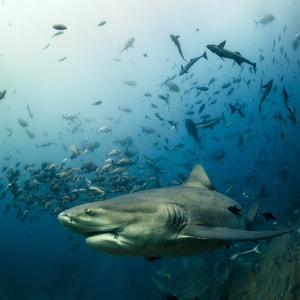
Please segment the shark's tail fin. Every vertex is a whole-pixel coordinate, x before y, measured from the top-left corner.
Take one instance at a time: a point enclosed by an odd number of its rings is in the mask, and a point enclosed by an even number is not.
[[[247,228],[251,229],[256,218],[257,214],[262,202],[262,199],[265,193],[265,186],[263,186],[261,190],[255,200],[247,215],[248,219],[248,221]]]
[[[255,23],[257,28],[257,26],[258,22],[254,19],[253,20]]]
[[[208,60],[207,55],[205,50],[203,54],[202,53],[202,57],[204,57],[207,61],[207,58]]]
[[[254,63],[252,64],[254,71],[255,74],[256,72],[256,63]]]

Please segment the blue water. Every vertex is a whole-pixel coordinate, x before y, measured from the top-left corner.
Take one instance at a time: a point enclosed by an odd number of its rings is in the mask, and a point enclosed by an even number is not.
[[[247,209],[251,206],[251,201],[264,185],[266,191],[256,226],[265,229],[282,228],[298,222],[300,215],[299,210],[299,143],[300,47],[294,50],[291,43],[300,29],[298,20],[300,8],[298,1],[220,1],[140,1],[136,0],[116,1],[27,1],[7,0],[0,3],[0,92],[7,91],[0,103],[1,135],[0,212],[0,299],[166,299],[165,293],[155,283],[154,277],[167,284],[165,274],[170,271],[179,281],[190,264],[190,258],[166,259],[151,263],[140,257],[120,257],[101,253],[87,247],[83,238],[65,230],[56,218],[60,210],[83,202],[96,200],[98,195],[82,193],[78,198],[63,204],[63,197],[71,194],[71,190],[85,186],[95,178],[95,170],[87,174],[80,169],[89,160],[99,168],[103,167],[110,151],[114,148],[133,151],[132,165],[126,167],[128,177],[136,176],[132,182],[116,186],[116,178],[106,173],[104,183],[92,183],[105,190],[107,198],[129,192],[136,186],[143,188],[163,187],[182,183],[183,177],[179,173],[187,176],[195,164],[202,164],[216,188],[234,199]],[[206,48],[208,44],[219,44],[225,40],[225,49],[238,52],[250,61],[256,63],[256,74],[251,65],[244,63],[240,66],[229,59],[223,60]],[[188,118],[196,123],[223,116],[225,117],[212,128],[203,129],[197,126],[200,143],[196,142],[186,129],[185,123]],[[208,59],[201,59],[193,65],[187,74],[179,76],[180,66],[186,64],[170,37],[178,34],[183,54],[187,61],[201,55],[206,51]],[[226,268],[229,264],[227,251],[221,249],[215,253],[199,256]],[[50,189],[51,180],[71,168],[78,168],[65,180],[58,180],[59,192]],[[264,90],[262,86],[273,78],[273,87],[262,106],[261,114],[258,108]],[[284,102],[282,91],[284,86],[289,96],[288,103],[297,119],[295,124]],[[42,180],[43,162],[47,168],[54,163],[51,179]],[[67,27],[63,34],[52,37],[56,32],[51,25],[63,22]],[[267,14],[272,14],[275,19],[266,25],[254,23],[253,19],[259,20]],[[261,211],[271,212],[278,219],[269,222],[262,216]],[[180,90],[172,91],[164,84],[170,77]],[[131,136],[132,144],[125,147],[115,142]],[[237,112],[231,114],[229,104],[242,109],[244,118]],[[147,162],[149,158],[160,171],[158,177]],[[135,38],[133,46],[121,52],[131,37]],[[96,132],[104,125],[112,130],[108,133]],[[74,146],[80,153],[75,159],[71,158]],[[88,145],[101,144],[92,151],[88,151]],[[29,127],[20,126],[18,119],[26,121]],[[69,114],[77,115],[74,121],[66,119]],[[146,127],[154,129],[153,133],[144,132]],[[196,87],[208,87],[208,91],[201,91]],[[168,101],[161,99],[159,95],[168,96]],[[96,26],[102,21],[108,21],[103,26]],[[199,115],[199,108],[204,104],[204,110]],[[31,168],[24,168],[29,163],[35,163]],[[205,280],[206,274],[196,274]],[[91,105],[101,100],[101,105]],[[198,294],[196,289],[190,299]],[[228,82],[230,87],[221,88]],[[128,107],[132,112],[123,112]]]

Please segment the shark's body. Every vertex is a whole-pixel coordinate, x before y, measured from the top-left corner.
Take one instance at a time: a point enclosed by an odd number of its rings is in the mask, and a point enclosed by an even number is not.
[[[182,59],[186,61],[182,52],[181,46],[179,40],[180,35],[179,37],[179,35],[175,36],[176,35],[170,35],[171,40],[173,41],[175,45],[178,50],[179,53],[182,58]]]
[[[182,74],[188,73],[189,69],[201,58],[203,57],[203,58],[207,59],[206,51],[204,51],[204,53],[200,56],[192,59],[184,66],[181,65],[181,69],[179,73],[179,76],[184,75]]]
[[[62,212],[58,217],[61,223],[70,229],[87,237],[86,241],[89,246],[104,252],[120,255],[129,255],[151,257],[169,257],[191,255],[216,249],[228,245],[233,240],[255,240],[268,238],[288,232],[290,230],[280,231],[252,231],[248,230],[256,215],[262,199],[256,200],[248,215],[244,214],[238,203],[215,190],[201,165],[196,165],[185,184],[173,187],[153,189],[129,194],[104,201],[99,201],[78,206]]]
[[[263,103],[270,92],[272,88],[273,83],[273,79],[271,79],[268,83],[263,86],[264,90],[265,89],[259,104],[259,107],[258,107],[260,114],[261,112],[262,103]]]
[[[238,65],[242,65],[240,64],[245,63],[252,65],[255,73],[256,71],[256,63],[254,63],[243,57],[239,52],[235,52],[225,49],[224,47],[226,43],[226,41],[224,41],[218,45],[212,45],[214,44],[207,45],[207,48],[211,51],[217,55],[222,59],[226,58],[234,60]]]

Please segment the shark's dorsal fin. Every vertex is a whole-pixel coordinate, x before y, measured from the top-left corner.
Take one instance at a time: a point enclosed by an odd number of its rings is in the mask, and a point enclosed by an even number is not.
[[[187,179],[184,184],[185,186],[196,187],[204,187],[213,190],[214,188],[207,174],[204,169],[201,165],[195,165],[195,166]]]
[[[223,48],[224,48],[225,44],[226,44],[226,40],[225,40],[219,44],[218,47]]]

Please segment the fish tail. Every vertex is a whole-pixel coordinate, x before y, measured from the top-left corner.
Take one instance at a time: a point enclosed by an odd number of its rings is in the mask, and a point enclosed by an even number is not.
[[[261,254],[261,253],[258,248],[259,246],[259,244],[257,244],[257,246],[252,250],[255,252],[259,254]]]
[[[205,50],[202,56],[203,57],[207,60],[207,58],[208,60],[207,55]]]
[[[253,20],[255,23],[257,28],[257,26],[258,22],[254,19]]]
[[[254,63],[252,64],[255,74],[256,72],[256,63]]]

